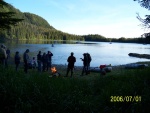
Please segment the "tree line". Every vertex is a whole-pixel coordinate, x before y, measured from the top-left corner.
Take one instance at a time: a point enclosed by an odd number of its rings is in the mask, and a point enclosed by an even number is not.
[[[106,42],[111,42],[109,43],[114,42],[129,43],[139,43],[146,44],[150,44],[150,42],[149,38],[137,37],[139,38],[129,38],[121,37],[117,39],[118,38],[107,38],[103,36],[99,35],[95,34],[97,35],[85,35],[81,37],[83,37],[85,41],[91,41]]]
[[[113,38],[107,38],[101,35],[96,34],[82,35],[77,35],[61,32],[63,31],[56,30],[53,26],[49,25],[49,24],[46,20],[39,16],[34,14],[28,13],[23,13],[9,4],[1,0],[0,3],[0,39],[27,40],[71,40],[84,41],[82,40],[89,41],[110,42],[116,42],[135,43],[150,43],[150,34],[148,33],[144,34],[144,37],[134,38],[130,38],[120,37],[119,39]],[[142,20],[138,15],[138,19],[139,19],[143,22],[150,20],[149,17],[148,17],[142,21]],[[138,1],[142,4],[142,5],[147,3]],[[149,6],[148,4],[147,8]]]
[[[64,33],[60,31],[54,29],[48,28],[43,27],[27,23],[28,22],[19,22],[17,26],[10,28],[12,29],[6,29],[8,30],[1,31],[0,36],[6,38],[11,39],[24,40],[28,39],[29,40],[40,40],[38,39],[43,40],[83,40],[83,38],[79,36],[67,34],[68,33]]]

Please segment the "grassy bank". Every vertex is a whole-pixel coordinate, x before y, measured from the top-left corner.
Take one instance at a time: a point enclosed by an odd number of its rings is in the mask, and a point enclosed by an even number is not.
[[[106,74],[105,76],[101,76],[99,72],[92,72],[87,76],[80,77],[81,72],[81,68],[76,68],[73,78],[67,77],[49,77],[51,74],[48,72],[39,73],[35,70],[29,70],[29,74],[25,74],[21,68],[17,73],[14,68],[10,66],[8,69],[1,67],[0,70],[0,100],[1,98],[0,105],[1,103],[0,109],[0,113],[55,113],[53,112],[60,113],[64,112],[67,113],[145,113],[149,111],[150,101],[150,68],[138,69],[124,69],[120,67],[115,69],[111,72]],[[61,75],[65,75],[66,72],[65,67],[59,67],[57,68],[61,74]]]

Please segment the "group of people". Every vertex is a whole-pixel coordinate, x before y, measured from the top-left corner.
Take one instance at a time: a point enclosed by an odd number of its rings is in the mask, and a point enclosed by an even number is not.
[[[90,73],[90,64],[92,59],[90,54],[88,53],[84,53],[83,56],[83,58],[79,58],[83,61],[83,67],[81,75],[82,77],[85,73],[86,75]],[[71,54],[68,58],[67,60],[68,64],[68,66],[66,76],[67,77],[70,70],[71,72],[71,78],[73,75],[74,65],[76,61],[76,57],[75,59],[74,54],[72,51]]]
[[[40,50],[37,56],[38,70],[38,71],[42,72],[40,71],[48,71],[51,67],[52,63],[52,59],[53,53],[49,51],[48,50],[47,55],[44,51],[43,55],[41,55],[41,51]],[[43,67],[42,65],[43,63]]]
[[[49,50],[46,54],[44,51],[43,55],[41,51],[39,51],[39,53],[37,55],[37,64],[39,65],[36,65],[36,61],[34,56],[32,60],[30,60],[28,53],[29,53],[29,49],[28,49],[24,52],[23,56],[24,66],[24,70],[26,74],[28,71],[29,65],[31,68],[35,68],[38,67],[38,71],[40,72],[44,71],[48,71],[49,69],[50,67],[51,69],[52,60],[53,52],[52,54]]]
[[[52,59],[53,53],[50,51],[49,50],[46,54],[44,51],[43,55],[41,51],[38,52],[37,57],[37,61],[35,57],[32,57],[32,59],[30,59],[29,54],[29,49],[25,49],[27,50],[23,53],[24,70],[25,73],[27,73],[29,68],[36,68],[36,66],[39,72],[46,71],[50,70],[52,65]],[[91,57],[89,53],[84,53],[83,56],[83,58],[79,58],[83,61],[83,67],[81,75],[82,77],[85,74],[89,74],[90,67]],[[10,50],[8,49],[3,45],[1,45],[0,52],[0,63],[5,65],[6,67],[7,65],[7,60],[10,56]],[[66,78],[71,70],[71,77],[73,76],[74,66],[74,65],[76,61],[76,57],[75,57],[73,52],[72,51],[70,56],[69,56],[67,60],[68,64],[66,75]],[[14,57],[15,67],[16,71],[18,71],[18,69],[21,59],[20,55],[18,51],[17,50]]]
[[[42,72],[43,71],[48,71],[49,69],[50,67],[51,69],[51,64],[53,53],[52,54],[49,50],[46,54],[44,51],[43,55],[41,51],[39,51],[39,53],[37,55],[37,61],[35,57],[32,57],[32,59],[30,59],[29,54],[30,50],[29,52],[29,49],[25,49],[27,50],[23,53],[24,70],[25,73],[27,73],[29,68],[34,68],[38,67],[38,71]],[[7,47],[6,49],[6,46],[2,44],[0,48],[0,64],[4,66],[2,67],[7,67],[8,65],[8,63],[7,62],[10,56],[10,51]],[[15,69],[17,72],[21,61],[21,57],[19,51],[16,51],[15,55],[14,56]]]

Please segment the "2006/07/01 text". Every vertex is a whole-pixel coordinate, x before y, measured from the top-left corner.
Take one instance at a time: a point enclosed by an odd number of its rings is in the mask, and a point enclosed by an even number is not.
[[[141,102],[141,96],[110,96],[110,102]]]

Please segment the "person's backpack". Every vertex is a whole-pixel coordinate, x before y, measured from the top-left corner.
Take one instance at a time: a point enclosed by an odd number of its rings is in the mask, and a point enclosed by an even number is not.
[[[92,59],[89,53],[87,53],[88,58],[88,62],[91,62]]]

